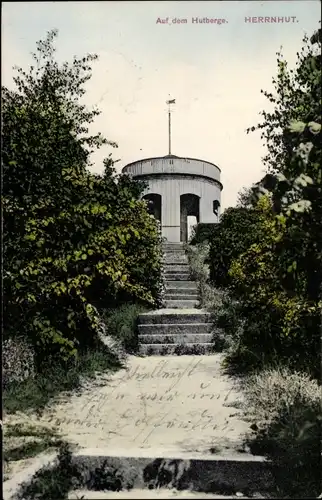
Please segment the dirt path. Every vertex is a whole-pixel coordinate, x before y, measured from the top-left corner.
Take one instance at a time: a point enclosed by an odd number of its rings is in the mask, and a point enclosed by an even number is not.
[[[233,385],[232,380],[223,374],[220,368],[221,356],[217,354],[209,356],[169,356],[165,357],[151,356],[143,358],[132,356],[128,359],[128,368],[101,379],[101,385],[92,384],[80,393],[65,397],[57,404],[45,412],[38,423],[54,426],[69,441],[82,447],[91,448],[107,448],[111,450],[125,450],[128,454],[138,449],[170,452],[201,454],[208,453],[211,447],[214,453],[222,454],[230,453],[241,445],[242,435],[248,428],[248,424],[241,419],[241,411],[234,406],[240,406],[242,396]]]

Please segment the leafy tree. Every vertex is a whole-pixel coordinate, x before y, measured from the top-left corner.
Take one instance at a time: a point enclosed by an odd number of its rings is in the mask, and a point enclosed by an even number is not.
[[[113,307],[118,300],[136,300],[155,306],[160,293],[160,275],[161,263],[159,230],[155,220],[148,215],[145,202],[139,200],[144,186],[123,175],[116,176],[111,155],[104,161],[104,176],[91,174],[87,168],[90,164],[90,153],[103,145],[117,146],[100,135],[89,135],[88,126],[100,112],[96,109],[90,110],[80,101],[85,92],[84,85],[91,77],[91,64],[98,56],[90,55],[59,66],[54,57],[54,42],[58,31],[49,32],[46,39],[37,43],[37,54],[33,54],[34,64],[28,72],[18,67],[18,76],[14,79],[17,90],[2,89],[2,126],[4,187],[2,200],[4,217],[4,276],[6,335],[14,335],[23,329],[37,350],[39,362],[46,354],[67,358],[96,341],[101,321],[96,306]]]
[[[296,242],[296,249],[290,254],[295,266],[307,275],[307,295],[312,301],[317,301],[321,293],[322,271],[322,182],[321,159],[321,115],[322,111],[321,92],[321,28],[309,40],[305,36],[303,49],[298,55],[296,70],[287,71],[287,64],[283,64],[283,70],[277,82],[278,98],[275,99],[276,108],[273,115],[266,116],[266,121],[259,126],[266,131],[267,140],[270,144],[270,163],[276,175],[267,175],[262,184],[264,189],[273,193],[274,211],[278,214],[283,214],[288,218],[289,236],[289,246]],[[279,162],[281,148],[289,152],[288,160]],[[280,122],[276,122],[280,112],[283,118]],[[275,147],[279,140],[281,145]],[[278,59],[279,67],[282,63]]]
[[[297,61],[295,69],[289,69],[287,61],[285,61],[281,52],[277,52],[277,77],[272,80],[275,90],[275,94],[260,90],[274,107],[272,112],[261,111],[263,121],[257,125],[248,129],[247,133],[257,130],[261,130],[261,138],[265,140],[269,153],[262,159],[269,173],[276,173],[281,172],[285,175],[289,173],[293,175],[297,173],[296,164],[293,153],[296,146],[296,139],[289,128],[291,123],[297,121],[301,123],[320,122],[321,109],[321,28],[310,39],[305,35],[301,51],[297,53]]]
[[[316,377],[320,369],[318,360],[314,353],[318,352],[320,339],[320,325],[322,269],[322,182],[321,162],[321,30],[309,40],[305,38],[305,46],[299,55],[295,70],[288,70],[286,62],[278,58],[278,77],[275,81],[277,95],[265,94],[276,107],[271,114],[263,112],[264,122],[257,127],[262,129],[269,146],[269,154],[265,159],[269,172],[257,187],[257,193],[263,195],[266,200],[263,238],[259,242],[255,234],[253,244],[232,263],[229,273],[234,291],[242,303],[245,327],[242,343],[248,349],[287,360],[312,372]]]
[[[295,277],[293,267],[288,268],[289,262],[287,243],[288,231],[287,220],[284,216],[276,217],[272,209],[272,201],[266,196],[262,196],[258,202],[258,206],[266,216],[261,218],[262,230],[262,237],[258,242],[251,245],[248,250],[232,261],[229,271],[231,278],[231,294],[239,300],[239,312],[243,318],[243,332],[240,349],[245,352],[252,352],[253,357],[252,361],[255,365],[280,360],[287,362],[297,369],[303,368],[309,371],[316,368],[312,362],[312,357],[316,351],[319,342],[318,331],[310,330],[308,319],[312,320],[317,311],[318,304],[314,304],[305,298],[305,276],[299,271]]]
[[[226,287],[230,285],[231,280],[228,272],[233,260],[248,249],[250,245],[256,241],[260,241],[262,234],[260,227],[260,221],[263,216],[261,212],[256,208],[234,207],[230,207],[221,215],[219,224],[216,224],[213,230],[210,245],[210,253],[209,257],[210,271],[210,277],[216,286]]]
[[[253,206],[253,189],[251,188],[244,188],[238,192],[237,201],[236,205],[239,209],[241,207],[248,208],[252,208]]]

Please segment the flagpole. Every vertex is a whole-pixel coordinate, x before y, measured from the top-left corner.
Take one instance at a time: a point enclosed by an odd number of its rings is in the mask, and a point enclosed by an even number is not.
[[[171,155],[171,104],[175,104],[175,99],[169,99],[169,100],[165,102],[168,104],[168,133],[169,151],[169,155]]]
[[[170,105],[169,103],[168,118],[168,126],[169,142],[169,155],[171,155],[171,112]]]

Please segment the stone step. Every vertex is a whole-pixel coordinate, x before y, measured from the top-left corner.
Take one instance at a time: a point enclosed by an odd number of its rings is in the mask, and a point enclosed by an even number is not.
[[[172,263],[172,261],[176,261],[181,259],[186,262],[189,259],[184,251],[175,251],[177,252],[169,251],[163,251],[163,256],[164,260],[165,260],[169,259]]]
[[[186,273],[180,272],[182,273],[166,273],[165,276],[165,280],[168,281],[189,281],[190,279],[190,273]]]
[[[73,490],[68,495],[68,500],[76,500],[80,499],[85,500],[141,500],[145,499],[152,500],[156,499],[159,500],[173,499],[177,498],[181,499],[210,500],[216,499],[217,500],[225,500],[232,499],[236,500],[239,496],[219,495],[215,493],[208,493],[192,492],[189,490],[176,490],[168,488],[161,488],[159,487],[154,489],[141,489],[137,488],[128,490],[115,491],[86,490],[88,489]],[[243,496],[241,500],[253,500],[256,496],[249,497]],[[263,498],[260,494],[258,498],[262,499]]]
[[[188,258],[185,252],[164,252],[163,255],[166,258],[177,260],[175,259],[182,259],[186,262],[188,262]]]
[[[185,250],[183,249],[185,248],[179,248],[177,249],[169,247],[163,247],[162,250],[163,254],[174,255],[187,255]]]
[[[172,266],[173,268],[176,266],[182,266],[180,265],[187,266],[188,264],[188,263],[185,259],[181,258],[182,259],[173,260],[166,258],[167,259],[163,259],[162,263],[164,268]]]
[[[173,299],[182,300],[180,299],[194,300],[198,300],[199,296],[198,290],[190,288],[186,289],[182,288],[183,289],[171,289],[166,287],[165,292],[165,298],[169,300],[171,300],[171,296],[173,296]]]
[[[183,334],[176,334],[172,335],[166,334],[139,334],[138,338],[140,345],[147,344],[165,344],[163,345],[172,344],[207,344],[211,343],[212,337],[212,333],[191,333],[189,334],[185,333]]]
[[[181,258],[181,259],[174,260],[170,259],[164,259],[162,262],[164,267],[169,266],[173,266],[182,265],[186,266],[188,263],[185,259]]]
[[[181,263],[177,262],[169,262],[168,265],[171,266],[175,267],[176,266]],[[185,259],[182,264],[184,266],[188,266],[189,264],[189,263],[188,259]]]
[[[186,294],[166,293],[164,297],[164,302],[174,302],[174,308],[177,308],[177,302],[180,305],[179,303],[183,303],[184,307],[188,306],[189,309],[190,307],[189,303],[191,302],[191,304],[196,304],[195,306],[191,306],[198,308],[199,295],[195,293],[193,294]],[[182,302],[185,301],[185,303]],[[168,306],[171,307],[173,306]]]
[[[186,288],[193,289],[197,289],[197,283],[194,281],[190,280],[184,281],[185,280],[178,281],[172,280],[168,282],[167,281],[166,286],[172,289],[179,289]]]
[[[188,263],[186,264],[183,263],[183,264],[174,263],[170,264],[170,263],[164,265],[164,272],[167,273],[167,272],[172,273],[189,272],[190,269]]]
[[[198,301],[197,300],[177,299],[172,299],[170,300],[165,300],[165,302],[166,308],[183,309],[189,309],[197,307],[198,303]]]
[[[275,485],[274,471],[271,464],[263,457],[251,455],[247,453],[231,453],[224,456],[213,454],[200,454],[192,452],[183,454],[158,449],[154,450],[140,448],[134,451],[127,449],[103,449],[95,448],[89,449],[83,448],[73,453],[72,458],[72,464],[79,473],[79,482],[77,496],[71,490],[68,496],[69,499],[83,498],[98,499],[108,498],[113,499],[122,498],[145,499],[160,498],[158,499],[176,498],[174,489],[178,491],[178,499],[190,498],[192,493],[196,494],[195,498],[208,498],[205,492],[209,493],[211,498],[273,498],[268,494],[276,490]],[[106,491],[110,478],[106,478],[106,490],[102,482],[102,469],[112,467],[120,472],[122,492]],[[100,482],[100,491],[95,491],[91,483]],[[127,484],[130,478],[134,490],[127,491]],[[136,490],[140,491],[138,495],[129,495]],[[78,492],[93,494],[87,497]],[[155,486],[159,477],[159,487]],[[99,496],[103,493],[110,496]],[[167,475],[163,471],[170,471]]]
[[[175,262],[180,259],[184,260],[184,262],[188,261],[188,258],[186,253],[184,252],[180,252],[164,251],[162,255],[163,255],[163,259],[165,260],[169,259],[172,263],[172,261]]]
[[[140,335],[150,335],[157,334],[161,335],[194,334],[201,334],[212,333],[213,329],[213,326],[211,322],[207,323],[199,323],[175,323],[153,324],[142,324],[138,325],[138,330]]]
[[[185,254],[186,256],[186,252],[184,248],[182,247],[175,248],[170,246],[166,246],[168,247],[162,247],[163,253],[170,253]]]
[[[168,294],[179,296],[181,296],[177,298],[179,298],[186,295],[191,296],[198,295],[198,291],[197,287],[191,288],[175,288],[171,286],[167,286],[169,287],[166,287],[165,293]]]
[[[163,249],[167,250],[180,251],[180,250],[185,251],[183,244],[184,243],[164,243],[162,246]]]
[[[175,246],[177,245],[162,245],[162,250],[165,252],[175,252],[180,253],[178,252],[183,252],[185,253],[186,251],[183,245]]]
[[[213,354],[214,350],[214,345],[211,343],[193,343],[171,344],[139,344],[139,354],[144,355],[196,355]]]
[[[197,290],[193,290],[188,288],[187,292],[183,287],[179,292],[176,290],[169,292],[169,290],[166,290],[165,297],[164,295],[165,300],[193,300],[198,301],[199,297]]]
[[[184,263],[187,262],[188,262],[188,258],[186,254],[183,252],[177,253],[179,252],[167,252],[163,253],[163,259],[164,261],[168,261],[171,263],[175,263],[182,260]]]
[[[140,314],[138,318],[138,325],[149,324],[147,325],[155,324],[159,325],[166,324],[190,324],[211,323],[211,314],[201,309],[194,309],[196,308],[182,310],[167,308],[163,308],[165,309],[161,309]]]
[[[167,274],[174,274],[189,273],[190,275],[190,270],[189,266],[180,266],[180,268],[177,267],[179,266],[168,266],[168,267],[164,269],[164,273]]]

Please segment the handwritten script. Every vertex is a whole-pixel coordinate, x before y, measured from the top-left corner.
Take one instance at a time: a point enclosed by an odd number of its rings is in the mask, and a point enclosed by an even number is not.
[[[188,431],[211,429],[216,429],[213,412],[207,406],[207,402],[222,399],[227,399],[227,394],[212,391],[212,380],[203,376],[202,359],[193,362],[183,369],[173,368],[167,360],[162,361],[152,370],[141,370],[138,365],[134,370],[126,371],[120,378],[113,377],[101,391],[91,393],[79,410],[76,415],[66,415],[61,418],[54,414],[49,419],[56,425],[83,427],[84,431],[91,428],[102,429],[105,435],[116,435],[123,436],[128,434],[131,440],[146,443],[152,434],[158,430],[171,429],[184,429]],[[178,414],[175,409],[181,404],[185,406]],[[175,400],[176,405],[171,404]]]

